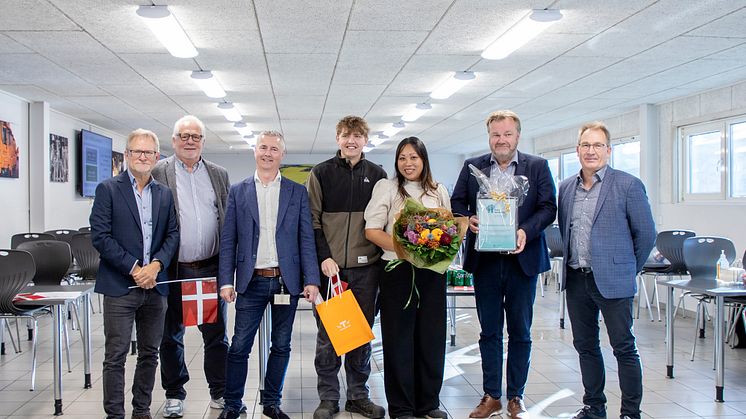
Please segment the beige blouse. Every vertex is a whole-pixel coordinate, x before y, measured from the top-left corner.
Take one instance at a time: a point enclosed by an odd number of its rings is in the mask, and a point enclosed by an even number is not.
[[[399,213],[403,207],[404,201],[399,195],[397,188],[398,183],[396,179],[381,179],[374,187],[371,198],[366,208],[364,215],[366,229],[380,229],[391,235],[393,234],[393,226]],[[419,182],[406,181],[404,188],[412,198],[419,201],[427,208],[442,208],[451,209],[449,195],[444,185],[438,183],[436,191],[425,194]],[[397,259],[396,252],[385,250],[381,258],[388,261]]]

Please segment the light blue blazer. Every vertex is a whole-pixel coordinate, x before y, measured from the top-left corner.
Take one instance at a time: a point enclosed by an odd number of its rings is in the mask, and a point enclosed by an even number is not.
[[[654,245],[656,232],[651,210],[643,183],[637,178],[625,172],[608,167],[601,185],[600,193],[594,213],[590,241],[591,266],[596,284],[603,297],[608,299],[633,297],[637,291],[636,275],[642,268]],[[563,240],[565,260],[563,267],[563,277],[562,289],[565,289],[566,274],[570,240],[570,224],[577,182],[577,176],[571,176],[560,183],[558,203],[558,221]]]
[[[307,191],[303,186],[283,177],[281,180],[275,238],[282,279],[289,293],[299,295],[305,285],[319,285],[319,271]],[[220,238],[219,269],[218,286],[234,285],[237,293],[245,292],[252,278],[256,262],[260,228],[260,222],[254,178],[252,176],[239,183],[231,186],[229,193],[225,219]]]

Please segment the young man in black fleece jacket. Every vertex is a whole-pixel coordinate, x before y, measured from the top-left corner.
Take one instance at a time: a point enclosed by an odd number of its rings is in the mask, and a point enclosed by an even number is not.
[[[381,253],[380,249],[365,238],[363,215],[376,182],[386,177],[386,172],[379,166],[365,159],[362,150],[368,140],[369,127],[363,118],[355,116],[346,116],[339,121],[336,127],[336,138],[339,149],[336,156],[315,166],[312,170],[307,183],[318,257],[323,275],[328,278],[338,274],[353,292],[368,322],[372,327],[379,280],[376,273]],[[330,419],[339,411],[340,387],[338,375],[342,360],[336,354],[322,323],[316,315],[318,328],[315,364],[318,380],[317,387],[321,402],[314,413],[314,419]],[[371,370],[370,364],[371,346],[366,344],[346,354],[344,361],[347,380],[347,400],[344,410],[361,414],[369,418],[383,418],[386,410],[370,401],[367,383]],[[322,278],[320,295],[327,296],[328,281]]]

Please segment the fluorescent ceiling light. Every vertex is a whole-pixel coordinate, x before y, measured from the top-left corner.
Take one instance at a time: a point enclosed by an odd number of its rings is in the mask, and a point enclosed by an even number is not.
[[[162,45],[166,47],[170,54],[179,58],[191,58],[197,56],[198,52],[187,36],[183,29],[175,18],[170,12],[167,6],[140,6],[136,13],[140,16]]]
[[[465,71],[461,72],[456,72],[433,91],[430,95],[431,98],[436,99],[446,99],[459,90],[469,82],[476,78],[476,73],[469,71]]]
[[[234,129],[241,135],[245,138],[246,137],[253,137],[253,131],[252,131],[250,126],[244,122],[235,122],[234,125]]]
[[[415,121],[431,109],[432,109],[432,105],[425,103],[419,103],[414,106],[407,111],[402,117],[402,121],[409,122],[413,122]]]
[[[238,110],[233,104],[232,102],[222,102],[217,105],[218,109],[222,112],[226,119],[231,122],[237,122],[242,120],[242,116]]]
[[[388,137],[392,137],[405,128],[405,126],[404,122],[399,121],[399,122],[394,123],[385,130],[384,130],[382,135]]]
[[[193,71],[191,74],[191,78],[197,85],[208,97],[215,98],[222,98],[226,96],[226,93],[220,85],[214,75],[209,71]]]
[[[563,16],[559,9],[534,9],[531,14],[526,16],[504,33],[485,49],[481,55],[484,58],[490,60],[496,60],[505,58],[534,38],[551,25],[560,20]]]

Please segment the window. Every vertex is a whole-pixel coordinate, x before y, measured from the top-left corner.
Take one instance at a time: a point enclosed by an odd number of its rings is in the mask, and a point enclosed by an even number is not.
[[[549,168],[554,182],[555,190],[558,190],[559,184],[561,180],[559,166],[559,157],[555,157],[551,158],[547,158]]]
[[[680,164],[682,184],[681,189],[681,200],[725,200],[735,198],[746,198],[746,118],[742,117],[735,118],[682,127],[679,129],[680,137]]]
[[[613,168],[627,172],[639,178],[640,176],[640,142],[632,137],[629,142],[624,142],[612,145],[611,163],[610,163]]]
[[[581,166],[577,156],[577,153],[574,149],[573,151],[566,153],[561,154],[562,170],[561,174],[563,179],[567,178],[567,177],[576,175],[580,172]]]

